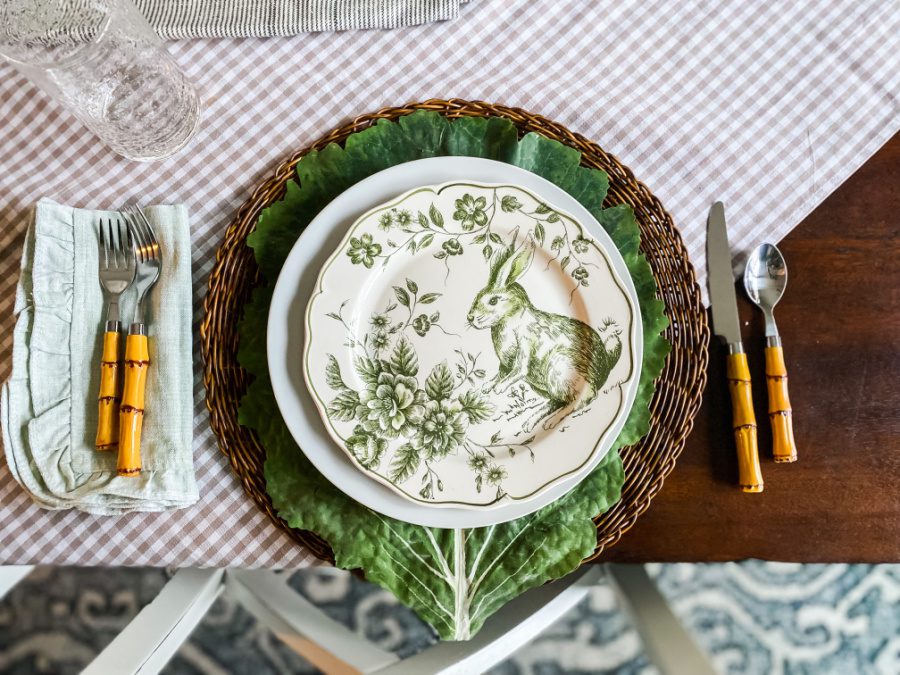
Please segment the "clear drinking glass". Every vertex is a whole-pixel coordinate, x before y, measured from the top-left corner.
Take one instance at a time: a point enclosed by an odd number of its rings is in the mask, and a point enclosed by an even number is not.
[[[38,86],[69,110],[115,152],[133,160],[152,160],[169,156],[185,146],[197,129],[200,116],[199,98],[195,89],[167,52],[158,36],[130,0],[0,0],[0,54]]]

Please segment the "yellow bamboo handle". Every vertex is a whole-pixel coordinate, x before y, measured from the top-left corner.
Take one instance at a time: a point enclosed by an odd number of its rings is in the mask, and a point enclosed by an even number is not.
[[[732,402],[733,424],[737,450],[740,488],[745,492],[756,493],[763,491],[763,480],[759,463],[757,441],[757,428],[752,399],[751,382],[746,353],[732,353],[727,356],[727,375]]]
[[[120,416],[119,450],[117,466],[117,472],[120,476],[133,477],[140,476],[141,468],[140,446],[144,407],[146,378],[150,362],[147,337],[143,335],[128,335],[126,340],[125,359],[125,375]]]
[[[118,445],[118,422],[120,398],[118,388],[118,368],[120,335],[118,331],[104,332],[101,359],[100,387],[98,397],[98,421],[95,445],[98,450],[110,450]]]
[[[767,388],[769,405],[768,410],[771,422],[773,438],[773,451],[774,461],[778,463],[787,463],[797,461],[797,452],[794,438],[792,420],[792,410],[788,393],[787,373],[781,346],[768,346],[765,351]]]

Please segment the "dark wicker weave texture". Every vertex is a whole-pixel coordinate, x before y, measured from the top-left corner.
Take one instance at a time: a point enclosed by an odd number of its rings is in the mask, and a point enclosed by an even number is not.
[[[259,282],[258,268],[245,239],[254,229],[261,210],[281,198],[299,160],[310,151],[334,142],[341,143],[351,134],[369,126],[379,119],[395,119],[418,110],[433,110],[450,118],[502,116],[512,121],[522,134],[535,131],[581,151],[583,165],[607,171],[611,182],[606,205],[632,204],[641,230],[641,249],[650,262],[670,323],[665,335],[673,346],[651,402],[651,431],[640,443],[622,450],[626,477],[621,500],[606,513],[596,517],[597,546],[590,560],[615,543],[647,508],[673,466],[692,427],[705,385],[709,331],[696,277],[679,232],[660,202],[625,166],[594,143],[556,123],[520,109],[493,104],[455,99],[426,101],[364,115],[332,131],[316,143],[291,155],[253,192],[227,230],[209,280],[201,332],[205,384],[212,428],[245,490],[277,525],[323,560],[334,561],[328,544],[314,533],[292,529],[275,512],[267,494],[263,471],[265,452],[252,432],[238,424],[238,404],[250,378],[237,362],[238,322],[253,287]]]

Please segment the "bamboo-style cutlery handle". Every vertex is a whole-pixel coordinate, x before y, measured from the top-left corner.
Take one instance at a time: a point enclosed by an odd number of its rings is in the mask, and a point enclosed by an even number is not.
[[[768,396],[768,411],[771,422],[773,441],[773,453],[774,461],[778,463],[787,463],[797,461],[797,452],[794,438],[792,420],[792,410],[788,393],[788,379],[781,344],[768,346],[765,351],[766,373]]]
[[[150,358],[144,320],[144,302],[159,278],[162,265],[160,246],[150,222],[138,206],[126,207],[127,222],[123,217],[101,219],[98,225],[98,275],[107,308],[107,318],[103,340],[96,446],[101,451],[118,445],[117,474],[124,477],[138,477],[142,470],[141,445],[145,400],[145,390]],[[124,380],[121,400],[118,391],[118,357],[120,337],[119,301],[123,293],[132,286],[136,287],[137,302],[125,345]]]
[[[147,336],[139,334],[129,334],[126,339],[125,360],[125,374],[122,400],[120,409],[119,450],[117,466],[118,476],[135,477],[140,475],[142,467],[140,449],[142,426],[143,422],[146,381],[150,360]]]
[[[95,444],[98,450],[108,450],[114,448],[118,443],[118,424],[120,400],[118,385],[118,370],[120,333],[116,331],[108,331],[103,334],[103,344],[101,356],[100,385],[98,397],[98,423]]]
[[[763,480],[759,463],[757,439],[757,427],[752,398],[750,373],[746,354],[742,352],[727,354],[727,375],[732,405],[734,435],[737,448],[740,487],[745,492],[754,493],[763,492]]]

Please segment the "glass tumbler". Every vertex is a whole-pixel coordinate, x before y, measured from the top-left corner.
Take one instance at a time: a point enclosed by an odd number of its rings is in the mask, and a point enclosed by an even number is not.
[[[184,147],[196,131],[200,116],[199,98],[194,87],[174,62],[156,33],[130,0],[0,0],[0,54],[35,84],[70,111],[116,153],[133,160],[152,160],[167,157]]]

